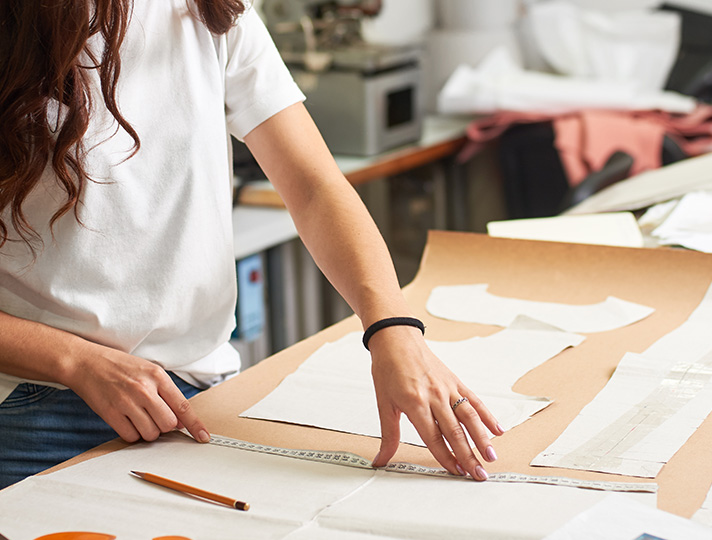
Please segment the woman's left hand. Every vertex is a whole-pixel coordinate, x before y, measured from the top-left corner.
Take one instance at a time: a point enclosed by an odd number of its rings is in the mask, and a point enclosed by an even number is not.
[[[486,480],[487,474],[468,439],[469,434],[480,456],[487,462],[496,461],[496,455],[490,441],[487,428],[495,435],[501,435],[503,430],[481,400],[468,388],[429,350],[418,328],[395,326],[380,330],[369,340],[369,348],[372,354],[372,372],[381,424],[382,440],[379,452],[373,461],[373,467],[384,467],[395,453],[400,441],[400,415],[405,413],[436,460],[453,475],[464,475],[468,473],[475,479]],[[468,398],[454,409],[453,405],[461,398]]]

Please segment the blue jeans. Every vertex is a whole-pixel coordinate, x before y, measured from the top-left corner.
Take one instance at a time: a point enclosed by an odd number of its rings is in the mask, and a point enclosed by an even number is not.
[[[71,390],[60,390],[45,386],[25,383],[19,385],[0,406],[0,489],[64,461],[107,441],[117,438],[117,433]],[[201,391],[169,372],[172,379],[187,399]]]

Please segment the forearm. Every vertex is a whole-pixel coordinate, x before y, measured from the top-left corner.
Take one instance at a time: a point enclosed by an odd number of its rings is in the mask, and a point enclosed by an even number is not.
[[[297,106],[283,112],[258,128],[245,139],[249,147],[285,202],[303,241],[320,268],[366,326],[381,318],[408,314],[409,309],[401,292],[389,252],[376,226],[358,195],[337,167],[326,146],[305,112]],[[287,148],[281,155],[276,156],[276,147]],[[285,145],[275,144],[275,139],[288,141]]]
[[[300,104],[286,109],[253,130],[244,140],[289,209],[302,238],[318,265],[358,315],[365,327],[384,317],[409,315],[409,309],[401,292],[390,256],[383,240],[359,197],[340,172],[304,107]],[[369,342],[372,359],[372,372],[382,432],[381,450],[374,460],[374,466],[382,466],[394,455],[399,443],[401,413],[405,413],[437,460],[453,474],[469,474],[482,480],[488,477],[473,452],[464,430],[470,434],[482,456],[488,461],[496,459],[485,428],[496,434],[502,433],[495,419],[481,402],[429,349],[419,330],[409,326],[393,326],[378,331]],[[456,416],[452,404],[465,397],[470,405],[459,407]]]
[[[389,252],[376,226],[357,195],[349,185],[344,189],[333,189],[338,193],[331,193],[321,190],[310,203],[314,210],[305,209],[301,216],[314,216],[296,218],[304,242],[326,276],[348,303],[366,326],[384,317],[409,315],[410,311],[401,292]]]
[[[79,352],[85,349],[88,344],[78,336],[40,323],[19,318],[0,311],[0,372],[27,379],[58,383],[68,385],[76,368],[76,359],[81,356]]]

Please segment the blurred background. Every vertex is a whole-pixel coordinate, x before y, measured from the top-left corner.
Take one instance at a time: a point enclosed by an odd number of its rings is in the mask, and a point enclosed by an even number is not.
[[[355,185],[388,242],[402,286],[414,279],[430,228],[486,233],[490,224],[522,219],[560,216],[602,190],[631,177],[707,153],[712,146],[712,34],[712,3],[707,0],[269,0],[253,2],[307,100],[306,104],[345,175]],[[243,145],[234,140],[236,239],[241,294],[235,342],[258,358],[286,346],[351,313],[313,267],[278,199]],[[245,239],[243,229],[257,231]]]

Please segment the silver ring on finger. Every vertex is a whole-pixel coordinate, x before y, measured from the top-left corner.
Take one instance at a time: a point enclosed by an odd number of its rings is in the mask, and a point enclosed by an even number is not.
[[[467,397],[461,397],[453,403],[451,407],[453,411],[454,412],[458,406],[469,401]]]

